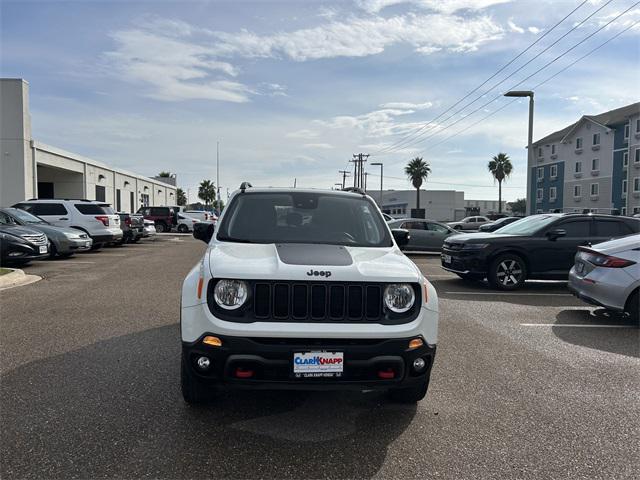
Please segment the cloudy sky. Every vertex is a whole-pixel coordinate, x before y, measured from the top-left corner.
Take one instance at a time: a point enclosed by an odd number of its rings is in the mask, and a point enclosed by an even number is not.
[[[527,102],[500,97],[509,88],[536,89],[535,137],[543,136],[579,118],[638,101],[640,53],[640,6],[629,0],[546,0],[524,1],[494,0],[216,1],[1,1],[1,60],[2,77],[24,77],[30,84],[34,137],[40,141],[149,176],[165,169],[177,173],[179,184],[192,192],[203,177],[215,180],[216,141],[220,141],[222,189],[235,189],[243,179],[258,185],[293,185],[331,188],[353,153],[371,153],[370,160],[385,163],[385,187],[400,189],[411,187],[403,177],[403,164],[418,154],[431,162],[432,173],[426,188],[465,190],[466,198],[491,199],[498,195],[485,165],[499,151],[508,153],[516,168],[504,191],[508,201],[525,195]],[[453,109],[448,109],[538,39],[538,43]],[[583,55],[628,27],[624,33],[581,61]],[[379,185],[378,167],[370,167],[369,182]],[[544,84],[536,86],[575,61],[575,65]],[[550,33],[551,27],[577,7],[576,11]]]

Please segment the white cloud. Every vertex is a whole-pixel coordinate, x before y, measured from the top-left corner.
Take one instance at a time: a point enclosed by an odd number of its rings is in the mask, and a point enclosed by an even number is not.
[[[418,110],[422,110],[430,108],[433,106],[433,102],[426,102],[418,104],[414,103],[404,102],[388,102],[390,103],[381,104],[379,108],[388,109],[395,109]]]
[[[323,149],[334,149],[333,145],[326,143],[309,143],[302,145],[306,148]]]
[[[334,21],[314,27],[269,35],[259,35],[247,30],[232,33],[218,32],[214,35],[218,38],[213,47],[221,57],[239,56],[253,58],[268,58],[287,57],[296,61],[341,57],[360,57],[379,54],[392,45],[407,44],[422,53],[430,53],[440,50],[448,50],[456,52],[474,51],[482,44],[501,37],[504,30],[488,16],[467,17],[439,14],[418,15],[410,13],[386,18],[377,16],[365,18],[352,18],[346,21]]]
[[[528,29],[530,33],[536,34],[540,33],[542,30],[540,28],[533,26],[528,27]]]
[[[526,31],[522,28],[517,26],[512,20],[508,20],[508,22],[507,23],[511,31],[522,34],[523,33]]]
[[[238,69],[229,63],[217,59],[211,49],[190,40],[191,31],[188,25],[183,22],[156,19],[148,25],[152,30],[134,29],[115,32],[111,35],[116,44],[115,50],[106,53],[105,56],[111,66],[121,77],[130,82],[141,83],[151,87],[151,91],[146,95],[153,98],[170,101],[193,99],[203,99],[233,102],[247,102],[250,89],[241,83],[228,79],[238,75]],[[152,28],[160,28],[162,33],[157,32]]]
[[[356,4],[364,10],[370,13],[377,13],[388,7],[401,4],[411,4],[426,9],[447,13],[452,13],[461,10],[478,10],[486,8],[490,6],[510,2],[510,0],[356,0]]]

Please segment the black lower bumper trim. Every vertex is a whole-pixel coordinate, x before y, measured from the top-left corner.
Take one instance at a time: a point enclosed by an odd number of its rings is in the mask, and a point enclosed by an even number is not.
[[[331,390],[336,389],[371,389],[412,386],[428,380],[434,360],[436,347],[425,344],[421,347],[409,351],[408,344],[413,337],[397,339],[325,339],[294,339],[229,337],[207,333],[194,343],[183,342],[183,354],[185,362],[192,374],[201,381],[236,387],[275,389]],[[342,375],[335,377],[299,377],[293,373],[293,354],[297,352],[312,352],[316,351],[343,352],[344,364]],[[200,342],[207,335],[214,335],[222,340],[222,347],[213,347]],[[197,358],[206,356],[211,362],[207,370],[203,371],[196,366]],[[421,357],[426,365],[417,373],[413,367],[413,361]]]

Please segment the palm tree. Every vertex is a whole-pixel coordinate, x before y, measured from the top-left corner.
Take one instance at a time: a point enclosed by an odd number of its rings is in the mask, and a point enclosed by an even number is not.
[[[488,169],[491,173],[494,179],[498,181],[499,185],[499,209],[498,213],[502,213],[501,192],[501,185],[504,180],[509,177],[513,169],[511,162],[507,154],[503,153],[499,153],[498,155],[494,156],[488,164]]]
[[[182,206],[186,205],[187,201],[186,193],[185,193],[183,189],[179,188],[178,187],[176,193],[177,205]]]
[[[215,200],[216,196],[216,188],[212,181],[208,180],[203,180],[199,186],[198,193],[198,197],[204,201],[208,209],[209,205]]]
[[[429,163],[424,161],[422,157],[416,157],[409,162],[405,168],[405,173],[412,184],[416,189],[416,209],[420,209],[419,190],[423,183],[431,172]]]

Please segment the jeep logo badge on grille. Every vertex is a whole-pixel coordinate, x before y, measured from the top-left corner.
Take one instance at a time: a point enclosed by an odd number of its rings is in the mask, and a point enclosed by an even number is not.
[[[331,271],[319,271],[311,269],[311,270],[307,272],[307,276],[316,276],[329,277],[332,275]]]

